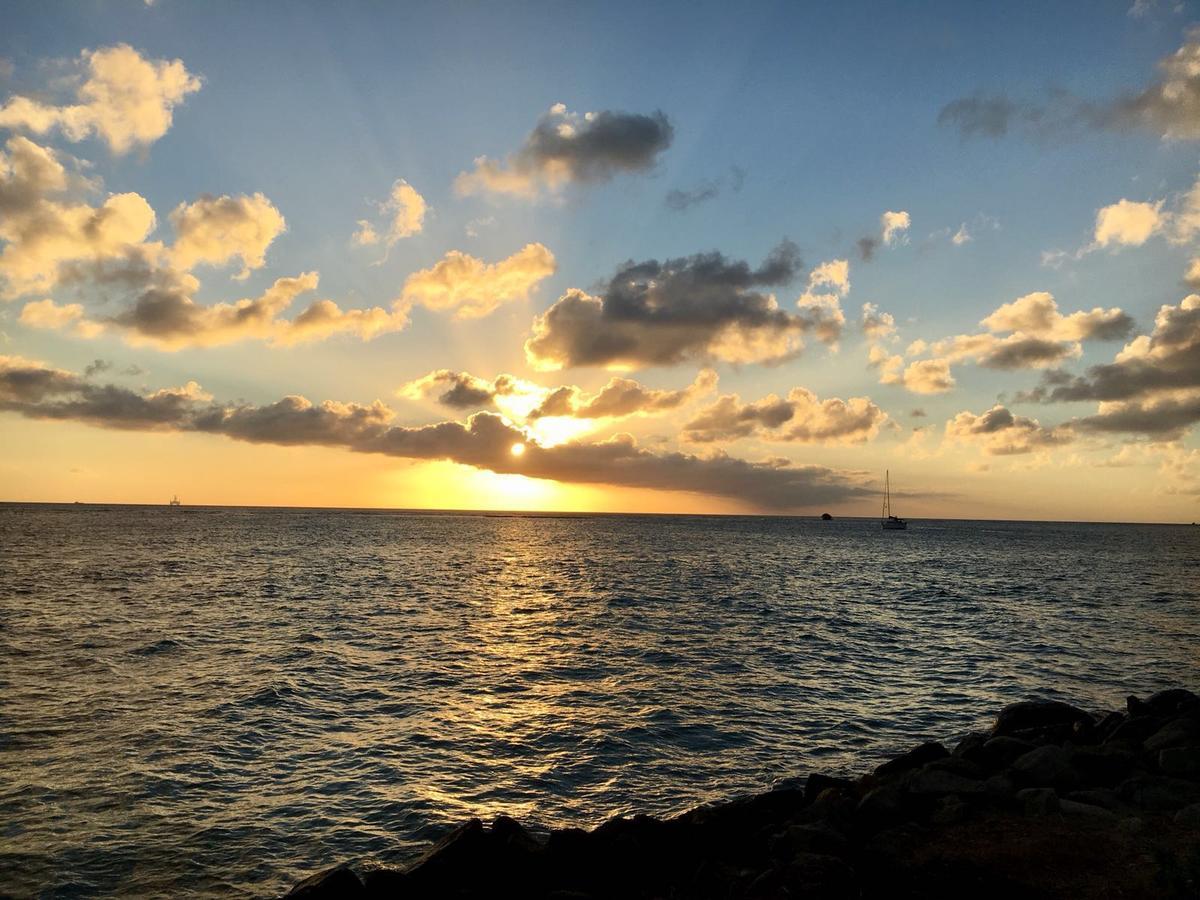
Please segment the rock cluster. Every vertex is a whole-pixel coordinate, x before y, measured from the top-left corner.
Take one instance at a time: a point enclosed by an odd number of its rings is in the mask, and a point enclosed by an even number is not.
[[[476,818],[455,829],[405,870],[333,868],[295,885],[288,898],[445,898],[510,897],[582,900],[589,898],[790,898],[929,897],[1160,898],[1200,896],[1200,697],[1177,688],[1141,700],[1130,696],[1126,710],[1098,717],[1059,701],[1031,700],[1003,708],[989,733],[970,733],[952,749],[926,742],[853,781],[817,773],[764,794],[693,810],[666,821],[646,816],[613,819],[592,830],[564,829],[539,838],[505,815],[486,826]]]

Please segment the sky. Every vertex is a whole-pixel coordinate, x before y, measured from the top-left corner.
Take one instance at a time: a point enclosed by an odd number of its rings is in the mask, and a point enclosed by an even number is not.
[[[895,512],[911,517],[1193,522],[1200,512],[1200,30],[1196,5],[1159,0],[1009,4],[911,3],[600,4],[47,2],[5,4],[0,31],[0,500],[220,504],[457,509],[878,515],[883,472],[890,469]]]

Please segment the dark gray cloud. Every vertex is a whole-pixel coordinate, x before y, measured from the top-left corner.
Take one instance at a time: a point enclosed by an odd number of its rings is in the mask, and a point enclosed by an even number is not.
[[[939,124],[955,128],[965,138],[978,136],[997,138],[1016,130],[1036,138],[1053,138],[1074,134],[1086,129],[1143,130],[1164,138],[1192,140],[1200,139],[1200,30],[1191,29],[1179,49],[1159,62],[1160,77],[1141,90],[1124,96],[1098,101],[1085,100],[1063,90],[1050,90],[1041,102],[1015,100],[1002,93],[978,93],[953,100],[942,108],[938,116]]]
[[[664,202],[668,209],[681,213],[694,206],[716,198],[727,188],[735,193],[739,192],[744,184],[746,172],[738,167],[733,166],[728,179],[724,176],[702,181],[690,189],[672,189],[665,194]]]
[[[1187,397],[1127,402],[1106,406],[1097,414],[1075,420],[1075,425],[1090,431],[1112,433],[1139,433],[1161,440],[1175,440],[1181,438],[1188,429],[1200,421],[1200,394]]]
[[[868,235],[858,239],[856,245],[861,261],[868,262],[872,260],[880,244],[880,240],[873,236]]]
[[[1077,353],[1076,345],[1072,342],[1063,342],[1033,337],[1022,337],[995,342],[993,346],[979,356],[978,363],[985,367],[1003,370],[1013,370],[1027,368],[1035,368],[1058,362],[1069,358]]]
[[[530,363],[545,369],[578,366],[629,366],[672,365],[691,359],[720,359],[731,362],[775,362],[794,356],[802,346],[801,335],[824,325],[810,315],[787,312],[763,288],[788,284],[802,268],[797,247],[784,240],[758,268],[715,252],[662,261],[630,262],[621,267],[598,297],[572,288],[534,322],[534,333],[524,346]]]
[[[1062,445],[1074,440],[1070,427],[1044,427],[1035,419],[1015,415],[1004,406],[998,405],[978,415],[965,410],[946,423],[946,434],[949,439],[977,444],[989,455],[1021,455]]]
[[[927,416],[926,411],[922,408],[914,408],[909,413],[910,417],[915,418],[923,418]]]
[[[398,394],[411,397],[435,397],[440,404],[459,410],[476,410],[489,407],[497,397],[511,394],[520,391],[518,379],[503,373],[490,382],[466,372],[461,372],[440,368],[401,387]]]
[[[702,457],[676,452],[657,452],[640,448],[628,434],[597,443],[568,443],[546,448],[531,442],[525,432],[493,413],[479,412],[463,422],[445,422],[417,427],[389,425],[393,413],[383,404],[314,403],[295,395],[264,406],[217,404],[194,384],[144,394],[112,385],[97,386],[73,374],[15,357],[0,357],[0,411],[41,419],[74,420],[109,428],[210,433],[253,443],[322,446],[422,460],[447,460],[492,471],[561,481],[687,492],[734,499],[766,509],[786,511],[873,495],[863,475],[817,466],[795,466],[782,459],[755,463],[720,454]],[[511,452],[514,444],[523,443],[526,451],[518,457]]]
[[[673,140],[674,128],[661,110],[648,115],[608,110],[580,115],[569,112],[563,104],[557,104],[541,117],[520,148],[501,162],[484,157],[477,159],[474,170],[461,173],[456,180],[456,189],[462,194],[485,192],[534,196],[543,188],[553,189],[565,183],[593,183],[607,181],[619,173],[644,171],[651,168]]]

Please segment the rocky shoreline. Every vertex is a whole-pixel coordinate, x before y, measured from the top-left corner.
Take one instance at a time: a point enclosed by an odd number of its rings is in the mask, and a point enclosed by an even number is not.
[[[343,864],[297,883],[288,898],[445,898],[506,897],[587,900],[591,898],[849,898],[871,897],[1094,898],[1194,898],[1200,896],[1200,696],[1175,688],[1144,699],[1129,697],[1124,711],[1097,716],[1059,701],[1030,700],[1003,708],[990,731],[971,733],[952,748],[926,742],[854,780],[816,774],[760,795],[696,809],[667,820],[643,816],[611,819],[593,830],[562,829],[540,838],[504,815],[487,825],[475,818],[454,830],[407,868],[356,871]]]

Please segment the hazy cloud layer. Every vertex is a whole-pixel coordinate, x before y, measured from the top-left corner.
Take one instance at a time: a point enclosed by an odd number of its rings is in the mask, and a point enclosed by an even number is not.
[[[828,444],[845,444],[862,443],[874,437],[887,415],[867,397],[844,399],[833,398],[822,400],[805,388],[793,388],[783,400],[774,394],[752,403],[742,404],[738,395],[724,395],[684,426],[684,439],[694,442],[706,443],[752,437],[770,441]]]
[[[780,308],[773,295],[760,289],[789,283],[798,274],[801,264],[796,246],[784,241],[756,269],[715,252],[683,258],[625,264],[598,297],[573,288],[534,321],[532,337],[524,344],[528,360],[540,370],[577,366],[624,368],[676,364],[692,359],[717,359],[733,362],[777,362],[795,355],[803,346],[802,335],[813,331],[829,334],[832,311],[823,306],[794,314]]]
[[[732,166],[728,177],[723,176],[705,180],[688,189],[670,189],[664,197],[664,204],[668,209],[678,212],[683,212],[695,206],[716,198],[727,188],[734,193],[739,193],[744,184],[746,172],[738,167]]]
[[[1054,138],[1088,129],[1144,130],[1167,139],[1194,140],[1200,138],[1200,31],[1190,30],[1181,48],[1159,62],[1160,77],[1142,90],[1131,95],[1098,101],[1090,101],[1060,90],[1050,92],[1043,102],[1017,101],[1001,93],[977,93],[951,101],[941,109],[937,122],[957,129],[963,137],[1001,137],[1015,130],[1039,138]]]
[[[461,173],[454,183],[459,195],[486,193],[533,198],[545,190],[554,191],[569,183],[596,183],[611,180],[616,174],[644,171],[652,167],[660,154],[670,146],[674,133],[673,127],[662,112],[645,115],[614,111],[591,112],[581,115],[569,112],[561,102],[545,113],[517,151],[508,155],[503,162],[484,157],[476,158],[474,170]]]
[[[201,83],[178,59],[172,61],[148,59],[127,44],[119,44],[112,47],[83,51],[78,64],[83,76],[75,90],[75,103],[57,105],[22,96],[10,97],[0,109],[0,127],[26,130],[40,135],[56,129],[74,142],[94,135],[106,142],[114,153],[122,154],[134,148],[148,146],[163,136],[171,127],[174,109],[190,94],[200,89]]]
[[[17,357],[0,357],[0,409],[33,418],[80,421],[111,428],[211,433],[256,443],[326,446],[420,460],[446,460],[489,470],[571,482],[689,492],[736,499],[762,508],[777,510],[804,508],[871,495],[863,476],[818,466],[796,466],[782,460],[754,463],[721,454],[703,457],[681,453],[657,453],[641,448],[628,434],[595,443],[569,443],[547,448],[530,441],[527,434],[493,413],[479,412],[463,422],[444,422],[415,428],[389,425],[393,413],[383,404],[314,403],[295,395],[265,406],[216,404],[194,384],[142,394],[112,385],[97,386],[71,373]],[[511,452],[517,442],[526,446],[520,457]]]

